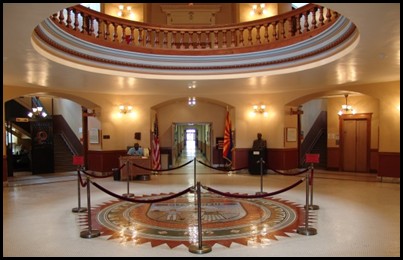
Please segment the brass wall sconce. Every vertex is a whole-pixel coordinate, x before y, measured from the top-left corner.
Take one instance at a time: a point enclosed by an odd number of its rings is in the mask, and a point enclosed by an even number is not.
[[[260,105],[253,105],[253,113],[255,114],[259,113],[264,115],[265,116],[269,115],[268,114],[268,112],[266,110],[266,105],[262,105],[264,104]]]
[[[130,6],[119,5],[119,11],[117,12],[117,16],[120,17],[122,17],[128,19],[134,20],[134,13],[132,11],[132,7]]]
[[[119,108],[121,114],[124,114],[131,113],[133,108],[132,106],[128,106],[120,105]]]
[[[265,8],[265,3],[261,3],[259,4],[254,4],[252,7],[252,11],[251,9],[250,13],[253,17],[255,14],[260,15],[267,15],[267,10]]]

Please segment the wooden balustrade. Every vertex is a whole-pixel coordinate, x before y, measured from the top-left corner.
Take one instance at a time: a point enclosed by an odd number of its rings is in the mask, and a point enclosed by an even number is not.
[[[103,46],[130,51],[171,55],[213,55],[241,53],[273,49],[283,47],[303,41],[320,33],[337,21],[339,14],[327,8],[313,4],[308,5],[280,15],[263,19],[231,25],[202,26],[177,26],[155,25],[122,19],[104,14],[87,8],[81,5],[66,8],[51,16],[52,21],[66,32],[86,41]]]

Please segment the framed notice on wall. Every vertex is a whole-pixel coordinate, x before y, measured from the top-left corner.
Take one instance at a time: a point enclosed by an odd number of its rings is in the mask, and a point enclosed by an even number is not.
[[[99,129],[95,128],[91,128],[89,132],[89,143],[92,144],[98,144],[100,142],[99,137]]]
[[[297,140],[297,129],[295,128],[285,128],[286,140],[288,142],[296,142]]]

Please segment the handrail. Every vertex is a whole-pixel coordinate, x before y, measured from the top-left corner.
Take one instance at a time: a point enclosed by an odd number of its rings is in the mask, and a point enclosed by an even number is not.
[[[80,5],[72,6],[53,14],[50,18],[56,25],[64,31],[81,39],[89,42],[107,47],[135,52],[174,55],[219,55],[252,52],[279,48],[306,40],[324,31],[337,21],[340,15],[336,12],[325,7],[313,4],[309,4],[284,14],[267,18],[236,24],[208,26],[177,26],[155,25],[122,19],[101,13]]]
[[[301,144],[300,161],[300,165],[304,165],[305,161],[305,155],[306,153],[310,153],[320,137],[324,133],[326,133],[327,125],[327,121],[326,119],[327,115],[326,111],[321,111],[317,117],[310,130],[307,134],[304,140]]]
[[[71,128],[62,115],[54,115],[53,118],[53,128],[54,134],[60,134],[61,136],[69,147],[70,151],[75,155],[82,155],[84,151],[83,150],[83,146],[82,144]]]
[[[59,133],[61,137],[65,143],[68,147],[70,151],[73,155],[79,155],[78,151],[75,148],[71,143],[64,132],[60,132],[62,133]]]

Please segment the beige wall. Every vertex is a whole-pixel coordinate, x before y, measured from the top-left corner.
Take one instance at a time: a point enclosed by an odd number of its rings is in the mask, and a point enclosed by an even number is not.
[[[133,143],[135,132],[142,132],[141,145],[145,147],[149,146],[154,110],[159,113],[159,120],[162,146],[170,146],[170,126],[172,122],[187,121],[212,122],[214,137],[222,136],[225,119],[225,103],[230,106],[232,126],[235,131],[236,148],[250,148],[257,132],[262,132],[263,136],[267,141],[269,148],[296,147],[296,143],[284,143],[284,127],[296,127],[298,117],[290,115],[290,108],[287,104],[300,97],[310,95],[308,92],[300,92],[284,93],[265,95],[206,95],[200,99],[221,102],[220,104],[200,103],[196,107],[190,108],[186,105],[186,97],[153,96],[113,95],[85,93],[72,94],[68,92],[52,93],[56,96],[59,95],[95,110],[96,117],[89,120],[89,128],[100,128],[101,135],[110,135],[111,139],[101,140],[101,144],[89,146],[89,150],[120,150]],[[379,152],[400,152],[400,111],[396,107],[400,102],[400,82],[393,82],[353,87],[348,90],[360,92],[367,95],[349,97],[349,103],[362,113],[373,113],[371,133],[371,149],[379,148]],[[338,133],[338,118],[337,111],[344,102],[344,98],[328,99],[328,133]],[[42,89],[3,86],[3,108],[5,101],[24,95],[42,91]],[[259,114],[251,117],[252,105],[262,103],[267,105],[268,117]],[[133,105],[134,115],[119,115],[119,104]],[[169,102],[179,98],[183,98],[183,104],[179,103],[169,104]],[[5,135],[3,135],[3,154],[5,154]],[[335,146],[333,140],[328,141],[329,148]],[[164,102],[170,105],[161,106]]]

